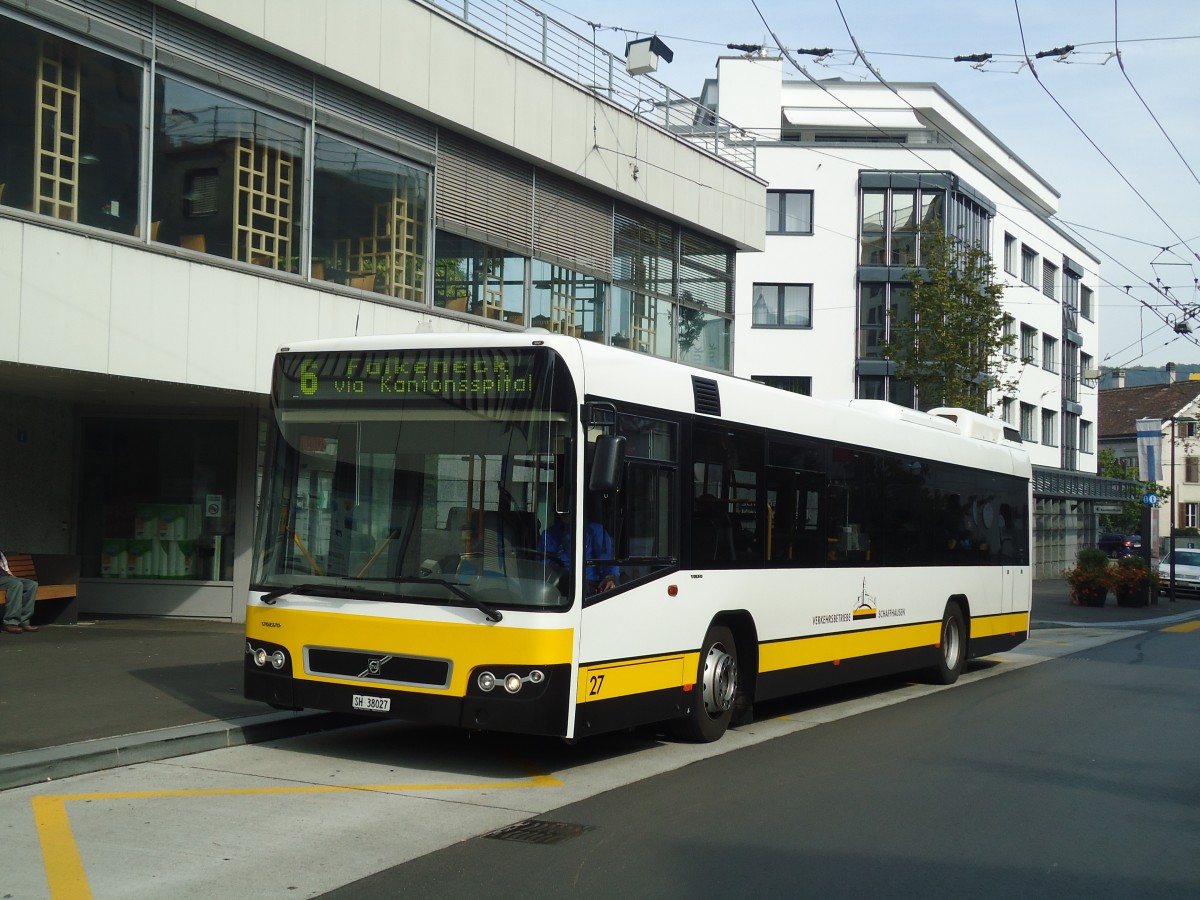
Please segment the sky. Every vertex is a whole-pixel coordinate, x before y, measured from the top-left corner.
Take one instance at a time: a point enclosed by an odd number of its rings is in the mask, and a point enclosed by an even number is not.
[[[1200,108],[1200,2],[1193,0],[737,0],[529,0],[557,21],[622,57],[627,40],[656,33],[675,53],[671,63],[660,62],[655,78],[682,94],[697,97],[706,78],[715,77],[718,57],[738,54],[726,44],[758,44],[773,49],[782,43],[813,78],[876,79],[854,49],[888,82],[936,82],[1061,195],[1057,220],[1100,261],[1100,344],[1095,363],[1108,367],[1200,364]],[[955,56],[993,54],[985,63],[954,61]],[[794,51],[830,47],[832,54],[819,58]],[[784,78],[805,78],[785,60]],[[1189,322],[1190,334],[1179,335],[1174,325]]]

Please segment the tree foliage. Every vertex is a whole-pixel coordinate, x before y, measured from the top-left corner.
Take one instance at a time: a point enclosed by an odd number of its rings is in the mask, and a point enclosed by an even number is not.
[[[883,355],[895,363],[897,379],[913,384],[921,409],[954,405],[986,414],[990,392],[1013,393],[1020,372],[1011,373],[1012,365],[1025,363],[1011,354],[1017,337],[1005,329],[1007,318],[1000,301],[1005,287],[994,282],[995,271],[990,255],[982,248],[945,233],[939,221],[922,228],[920,262],[906,271],[911,284],[911,315],[899,315],[894,307],[889,313],[891,323],[889,340]]]

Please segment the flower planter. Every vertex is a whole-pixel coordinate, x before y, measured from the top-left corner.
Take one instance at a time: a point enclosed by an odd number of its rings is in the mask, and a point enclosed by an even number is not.
[[[1074,591],[1074,596],[1079,605],[1091,607],[1102,607],[1106,605],[1108,591],[1106,587],[1090,587],[1086,588],[1079,588]]]

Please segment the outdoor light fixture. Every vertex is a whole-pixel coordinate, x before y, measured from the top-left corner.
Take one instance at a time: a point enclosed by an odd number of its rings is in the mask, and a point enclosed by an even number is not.
[[[673,51],[656,36],[628,42],[626,46],[627,70],[630,75],[640,75],[656,71],[658,62],[660,58],[669,64],[673,58]]]

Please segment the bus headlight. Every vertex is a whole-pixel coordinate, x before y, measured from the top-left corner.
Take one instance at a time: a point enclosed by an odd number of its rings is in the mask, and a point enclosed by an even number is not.
[[[286,657],[282,650],[276,650],[270,657],[271,665],[277,670],[282,669],[286,663]]]
[[[268,652],[263,648],[259,648],[254,651],[253,658],[256,665],[262,667],[266,665],[269,657]]]
[[[505,676],[504,683],[505,690],[512,694],[516,694],[521,690],[523,683],[522,678],[518,675],[514,673]]]
[[[480,673],[477,679],[477,683],[480,689],[485,692],[490,692],[496,687],[496,678],[491,672],[485,671]]]

